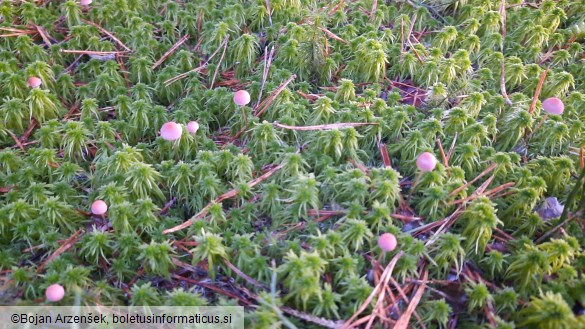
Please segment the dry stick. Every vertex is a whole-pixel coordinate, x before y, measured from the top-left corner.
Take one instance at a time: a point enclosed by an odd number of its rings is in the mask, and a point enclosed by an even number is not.
[[[392,164],[391,165],[391,160],[388,153],[385,143],[379,143],[378,146],[384,165],[391,168]]]
[[[70,50],[60,49],[60,52],[63,53],[81,54],[104,55],[118,54],[129,53],[126,51],[100,51],[80,50]]]
[[[263,101],[257,106],[254,109],[254,116],[257,117],[261,116],[268,108],[274,101],[279,94],[297,77],[296,74],[294,74],[282,84],[270,95]]]
[[[213,88],[217,74],[220,68],[226,52],[228,44],[229,35],[227,35],[225,39],[225,42],[221,57],[220,58],[215,70],[210,87],[210,89],[214,89]]]
[[[499,11],[500,11],[500,15],[502,20],[502,29],[501,27],[502,41],[501,48],[502,56],[504,53],[504,42],[506,35],[506,12],[505,1],[507,0],[502,0]],[[512,105],[512,103],[508,96],[506,91],[505,80],[505,63],[504,58],[502,58],[501,65],[501,69],[500,84],[502,96],[505,98],[506,104]]]
[[[237,189],[233,189],[221,195],[204,207],[200,212],[181,224],[172,228],[163,231],[163,234],[169,234],[191,226],[195,221],[195,220],[203,218],[208,212],[211,206],[215,203],[219,203],[227,199],[233,198],[237,196]],[[258,184],[267,179],[283,167],[284,167],[285,163],[282,163],[262,175],[247,183],[248,187],[251,188]]]
[[[172,274],[172,278],[182,281],[183,281],[203,287],[212,290],[216,292],[234,299],[237,299],[245,305],[248,306],[253,304],[249,301],[238,295],[224,290],[214,285],[206,283],[189,278],[181,276],[176,274]]]
[[[328,13],[328,15],[333,15],[345,2],[345,0],[340,1],[335,7],[333,7]]]
[[[404,52],[404,20],[405,19],[401,18],[401,53]]]
[[[537,101],[542,89],[546,76],[550,69],[548,66],[545,71],[543,71],[541,75],[537,86],[530,106],[529,109],[529,114],[532,115],[535,109]]]
[[[449,161],[451,157],[453,151],[456,144],[457,139],[458,137],[458,133],[456,132],[454,136],[454,138],[451,145],[449,150],[447,154],[447,161]]]
[[[379,1],[375,0],[373,2],[372,8],[370,14],[370,21],[373,22],[377,8],[378,2]]]
[[[413,312],[414,312],[416,307],[420,301],[426,287],[426,284],[422,283],[418,288],[413,297],[406,310],[399,319],[394,328],[395,329],[407,329],[408,325]],[[428,277],[428,270],[425,269],[422,277],[422,281],[426,281]]]
[[[343,39],[335,34],[329,30],[325,28],[321,27],[319,29],[323,31],[326,35],[333,39],[341,42],[345,44],[349,44],[349,42]]]
[[[10,130],[6,130],[8,133],[12,138],[18,147],[23,151],[25,151],[25,149],[21,142],[15,134]]]
[[[87,20],[83,20],[82,18],[82,21],[95,27],[99,29],[100,31],[108,36],[116,42],[116,43],[129,52],[133,51],[123,43],[111,33],[102,27],[95,23]]]
[[[260,282],[259,282],[245,274],[234,265],[225,258],[223,258],[223,260],[228,267],[245,280],[249,283],[255,286],[263,289],[268,291],[271,289],[262,283]]]
[[[441,155],[445,166],[448,170],[449,168],[448,160],[446,156],[442,145],[441,142],[440,138],[438,138],[437,137],[436,142],[440,150]]]
[[[159,66],[173,53],[184,43],[188,40],[190,36],[189,35],[185,35],[178,41],[154,64],[152,68],[153,70],[157,67]]]
[[[449,196],[453,196],[457,194],[475,182],[482,177],[494,170],[498,165],[494,163],[487,168],[481,173],[472,180],[461,186],[450,193]]]
[[[81,229],[76,232],[70,237],[52,254],[37,268],[36,272],[37,274],[41,272],[47,264],[53,260],[61,254],[72,247],[79,239],[84,232],[82,229]]]
[[[272,26],[273,25],[271,13],[270,0],[265,0],[265,2],[267,10],[269,21],[270,26]]]
[[[208,59],[204,64],[196,68],[178,75],[165,81],[165,86],[167,86],[171,84],[188,76],[190,73],[195,72],[199,72],[205,68],[210,61],[214,58],[221,48],[222,44],[227,41],[228,36],[226,36],[220,45]]]
[[[294,316],[298,318],[321,326],[326,328],[333,329],[339,329],[342,323],[338,321],[334,321],[318,317],[305,313],[299,311],[288,307],[280,307],[281,310],[290,315]]]
[[[342,329],[348,329],[353,327],[352,324],[357,316],[363,312],[370,304],[374,296],[375,296],[382,286],[382,283],[387,280],[387,277],[391,276],[394,267],[399,258],[403,255],[404,251],[400,251],[399,253],[395,255],[385,269],[380,278],[380,283],[377,285],[375,287],[368,297],[363,303],[356,313],[353,314],[351,318],[344,323]]]
[[[51,47],[52,45],[52,44],[49,39],[47,35],[45,30],[41,27],[37,25],[34,25],[34,26],[43,40],[47,47]]]
[[[305,131],[325,130],[344,129],[355,127],[365,126],[372,125],[378,125],[378,122],[364,123],[341,123],[329,124],[310,126],[292,126],[281,124],[277,122],[272,123],[275,127],[292,130]]]
[[[256,107],[260,104],[262,96],[266,81],[268,77],[269,71],[272,61],[274,53],[274,45],[273,47],[272,45],[271,50],[267,57],[265,55],[264,64],[262,82],[261,87],[256,105]],[[265,47],[265,54],[267,54],[267,47]]]

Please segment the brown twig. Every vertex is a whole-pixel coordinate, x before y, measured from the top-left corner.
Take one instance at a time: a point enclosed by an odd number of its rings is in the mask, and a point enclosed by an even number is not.
[[[94,55],[103,55],[120,54],[129,53],[126,51],[100,51],[80,50],[72,50],[60,49],[60,52],[63,53],[81,54]]]
[[[325,28],[321,27],[319,29],[323,31],[328,36],[333,39],[341,42],[345,44],[349,44],[350,43],[335,34],[329,30]]]
[[[548,66],[545,71],[543,71],[539,79],[539,81],[534,94],[531,104],[529,108],[529,113],[532,115],[534,111],[540,94],[545,80],[548,72],[549,72],[550,68]]]
[[[15,143],[17,147],[18,147],[23,151],[25,151],[25,149],[21,142],[18,138],[12,131],[7,129],[8,134],[11,136]]]
[[[181,224],[172,228],[166,230],[161,233],[165,234],[169,234],[191,226],[195,221],[195,220],[203,218],[208,212],[211,206],[216,203],[220,203],[225,200],[233,198],[237,196],[237,189],[233,189],[221,195],[204,207],[200,212]],[[248,187],[252,188],[256,185],[267,179],[283,167],[284,167],[285,163],[282,163],[270,170],[269,170],[262,175],[247,183]]]
[[[395,325],[394,329],[406,329],[408,326],[411,317],[421,299],[426,286],[423,282],[418,288],[410,302],[406,310],[400,317]],[[424,283],[428,277],[428,270],[425,270],[421,279]]]
[[[223,42],[227,42],[227,36],[226,36],[220,45],[210,56],[204,64],[196,68],[186,72],[180,74],[175,77],[169,79],[164,82],[166,87],[167,86],[171,84],[188,76],[190,73],[195,72],[199,73],[206,68],[207,64],[215,57],[221,48],[223,44]]]
[[[57,257],[72,247],[79,239],[83,234],[85,232],[81,229],[80,229],[67,239],[64,242],[56,251],[52,254],[37,268],[36,273],[41,273],[45,266]]]
[[[378,146],[379,151],[380,151],[383,162],[386,167],[391,167],[392,165],[391,160],[388,153],[385,143],[379,143]]]
[[[154,64],[152,68],[153,70],[159,66],[170,56],[184,43],[189,39],[189,35],[185,35],[179,40],[155,63]]]
[[[345,0],[343,0],[341,1],[328,12],[328,15],[333,15],[345,2]]]
[[[401,251],[395,255],[385,269],[380,278],[380,283],[376,285],[370,294],[362,304],[358,311],[353,314],[343,325],[342,329],[349,329],[354,327],[354,322],[357,317],[364,311],[368,308],[371,302],[381,288],[387,285],[388,282],[391,277],[392,272],[396,263],[403,254],[405,252]]]
[[[449,167],[448,160],[446,156],[442,145],[441,142],[440,138],[438,138],[437,137],[436,142],[439,148],[441,156],[442,156],[443,162],[446,168],[448,169]]]
[[[272,123],[275,127],[292,130],[303,131],[313,131],[317,130],[321,131],[325,130],[344,129],[355,127],[374,125],[378,124],[377,122],[365,123],[339,123],[329,124],[310,126],[292,126],[281,124],[277,122]]]
[[[260,117],[268,108],[274,101],[278,96],[287,86],[289,84],[297,77],[295,73],[292,76],[283,83],[270,95],[267,98],[254,108],[254,116],[256,117]]]
[[[82,19],[83,22],[91,25],[95,27],[108,36],[113,40],[119,45],[127,51],[130,52],[133,51],[123,43],[111,33],[99,25],[93,22],[86,20],[84,20]]]
[[[451,192],[449,195],[451,197],[458,194],[460,192],[475,182],[479,179],[492,171],[498,166],[495,162],[483,171],[477,176],[473,179],[460,187]]]

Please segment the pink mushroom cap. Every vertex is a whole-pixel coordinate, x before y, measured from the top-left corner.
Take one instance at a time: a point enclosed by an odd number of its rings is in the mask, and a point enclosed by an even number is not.
[[[28,81],[27,82],[28,86],[32,88],[37,88],[41,85],[42,81],[40,78],[36,77],[32,76],[34,77],[29,77]]]
[[[243,106],[249,103],[251,100],[250,94],[245,90],[240,90],[236,92],[235,91],[234,98],[233,97],[235,104],[239,106]]]
[[[542,103],[542,106],[545,112],[549,114],[556,115],[561,115],[564,111],[564,105],[562,101],[560,99],[555,97],[545,99]]]
[[[161,128],[160,133],[162,138],[168,141],[172,141],[176,140],[180,138],[182,134],[182,126],[174,122],[168,122],[164,124],[163,124]]]
[[[92,0],[80,0],[80,4],[84,6],[86,6],[92,3]]]
[[[102,200],[97,200],[93,202],[91,206],[91,212],[96,215],[101,215],[106,213],[108,208],[107,204]]]
[[[419,156],[416,161],[416,164],[419,170],[425,172],[432,171],[436,167],[437,161],[436,157],[431,153],[429,152],[425,152],[420,155]]]
[[[64,298],[65,292],[64,287],[59,284],[52,284],[47,288],[45,293],[47,301],[52,302],[57,302]]]
[[[189,133],[194,134],[198,131],[199,127],[199,124],[195,121],[190,121],[187,125],[187,129]]]
[[[381,249],[382,251],[387,252],[394,250],[397,246],[397,240],[395,236],[393,234],[389,233],[384,233],[379,237],[378,241],[378,245]]]

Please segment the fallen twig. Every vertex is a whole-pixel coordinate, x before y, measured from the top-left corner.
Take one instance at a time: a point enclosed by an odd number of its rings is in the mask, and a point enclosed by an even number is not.
[[[103,33],[110,37],[113,40],[119,45],[127,51],[130,52],[133,51],[123,43],[111,33],[99,25],[93,22],[86,20],[84,20],[82,19],[83,22],[91,25],[97,28]]]
[[[173,53],[184,43],[189,39],[189,35],[185,35],[178,41],[155,63],[154,64],[152,68],[153,70],[159,66]]]
[[[36,272],[37,274],[41,272],[47,264],[63,253],[67,250],[71,248],[79,239],[83,234],[85,232],[81,229],[79,229],[79,230],[66,240],[64,242],[56,251],[52,254],[37,268]]]
[[[355,127],[374,125],[379,124],[375,122],[367,123],[341,123],[329,124],[310,126],[290,126],[281,124],[277,122],[272,123],[275,127],[292,130],[305,131],[313,131],[317,130],[320,131],[324,130],[345,129]]]
[[[191,226],[195,221],[195,220],[203,218],[208,212],[211,206],[215,203],[219,203],[227,199],[233,198],[237,196],[237,189],[233,189],[221,195],[204,207],[200,212],[181,224],[172,228],[166,230],[161,233],[165,234],[169,234]],[[283,163],[266,172],[262,175],[247,183],[248,187],[253,187],[258,184],[267,179],[283,167],[284,167],[285,163]]]
[[[215,69],[214,75],[213,75],[210,87],[210,89],[214,89],[213,88],[217,74],[218,73],[225,55],[228,45],[229,37],[229,33],[225,38],[224,46],[223,49],[222,54],[217,65]]]
[[[408,325],[413,312],[414,312],[416,307],[420,301],[427,285],[423,283],[418,288],[415,294],[411,300],[405,312],[401,316],[395,325],[394,329],[407,329]],[[425,270],[421,279],[423,282],[427,280],[428,276],[428,270]]]
[[[297,77],[295,73],[292,76],[283,83],[270,95],[267,98],[254,108],[254,116],[258,117],[262,115],[274,101],[276,98],[286,87],[289,84]]]

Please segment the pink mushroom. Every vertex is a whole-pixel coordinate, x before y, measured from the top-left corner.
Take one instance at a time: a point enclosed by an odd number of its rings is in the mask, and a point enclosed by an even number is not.
[[[172,141],[176,140],[180,138],[182,134],[182,126],[174,122],[168,122],[164,124],[163,124],[161,128],[160,133],[162,138],[168,141]]]
[[[59,284],[52,284],[47,288],[45,293],[47,301],[52,302],[57,302],[64,298],[65,292],[64,287]]]
[[[97,200],[93,202],[91,206],[91,212],[96,215],[102,215],[106,213],[108,208],[107,204],[102,200]]]
[[[199,127],[199,124],[195,121],[190,121],[187,125],[187,129],[189,133],[194,134],[198,131]]]
[[[32,88],[38,88],[41,84],[42,82],[40,78],[36,77],[32,76],[34,77],[29,77],[28,81],[27,82],[28,86]]]
[[[235,104],[239,106],[243,106],[249,103],[251,99],[250,94],[245,90],[240,90],[236,92],[235,93],[233,98],[235,103]]]
[[[92,2],[92,0],[80,0],[80,4],[83,6],[87,6],[91,4]]]
[[[417,166],[420,171],[425,172],[432,171],[436,167],[437,161],[436,157],[431,153],[429,152],[424,152],[417,158],[416,163]]]
[[[549,114],[554,115],[561,115],[564,111],[564,105],[562,101],[558,98],[554,97],[552,97],[544,100],[542,103],[543,110]]]
[[[384,233],[379,237],[378,241],[378,245],[381,249],[382,251],[387,252],[391,251],[395,249],[397,245],[397,240],[395,236],[393,234],[389,233]]]

